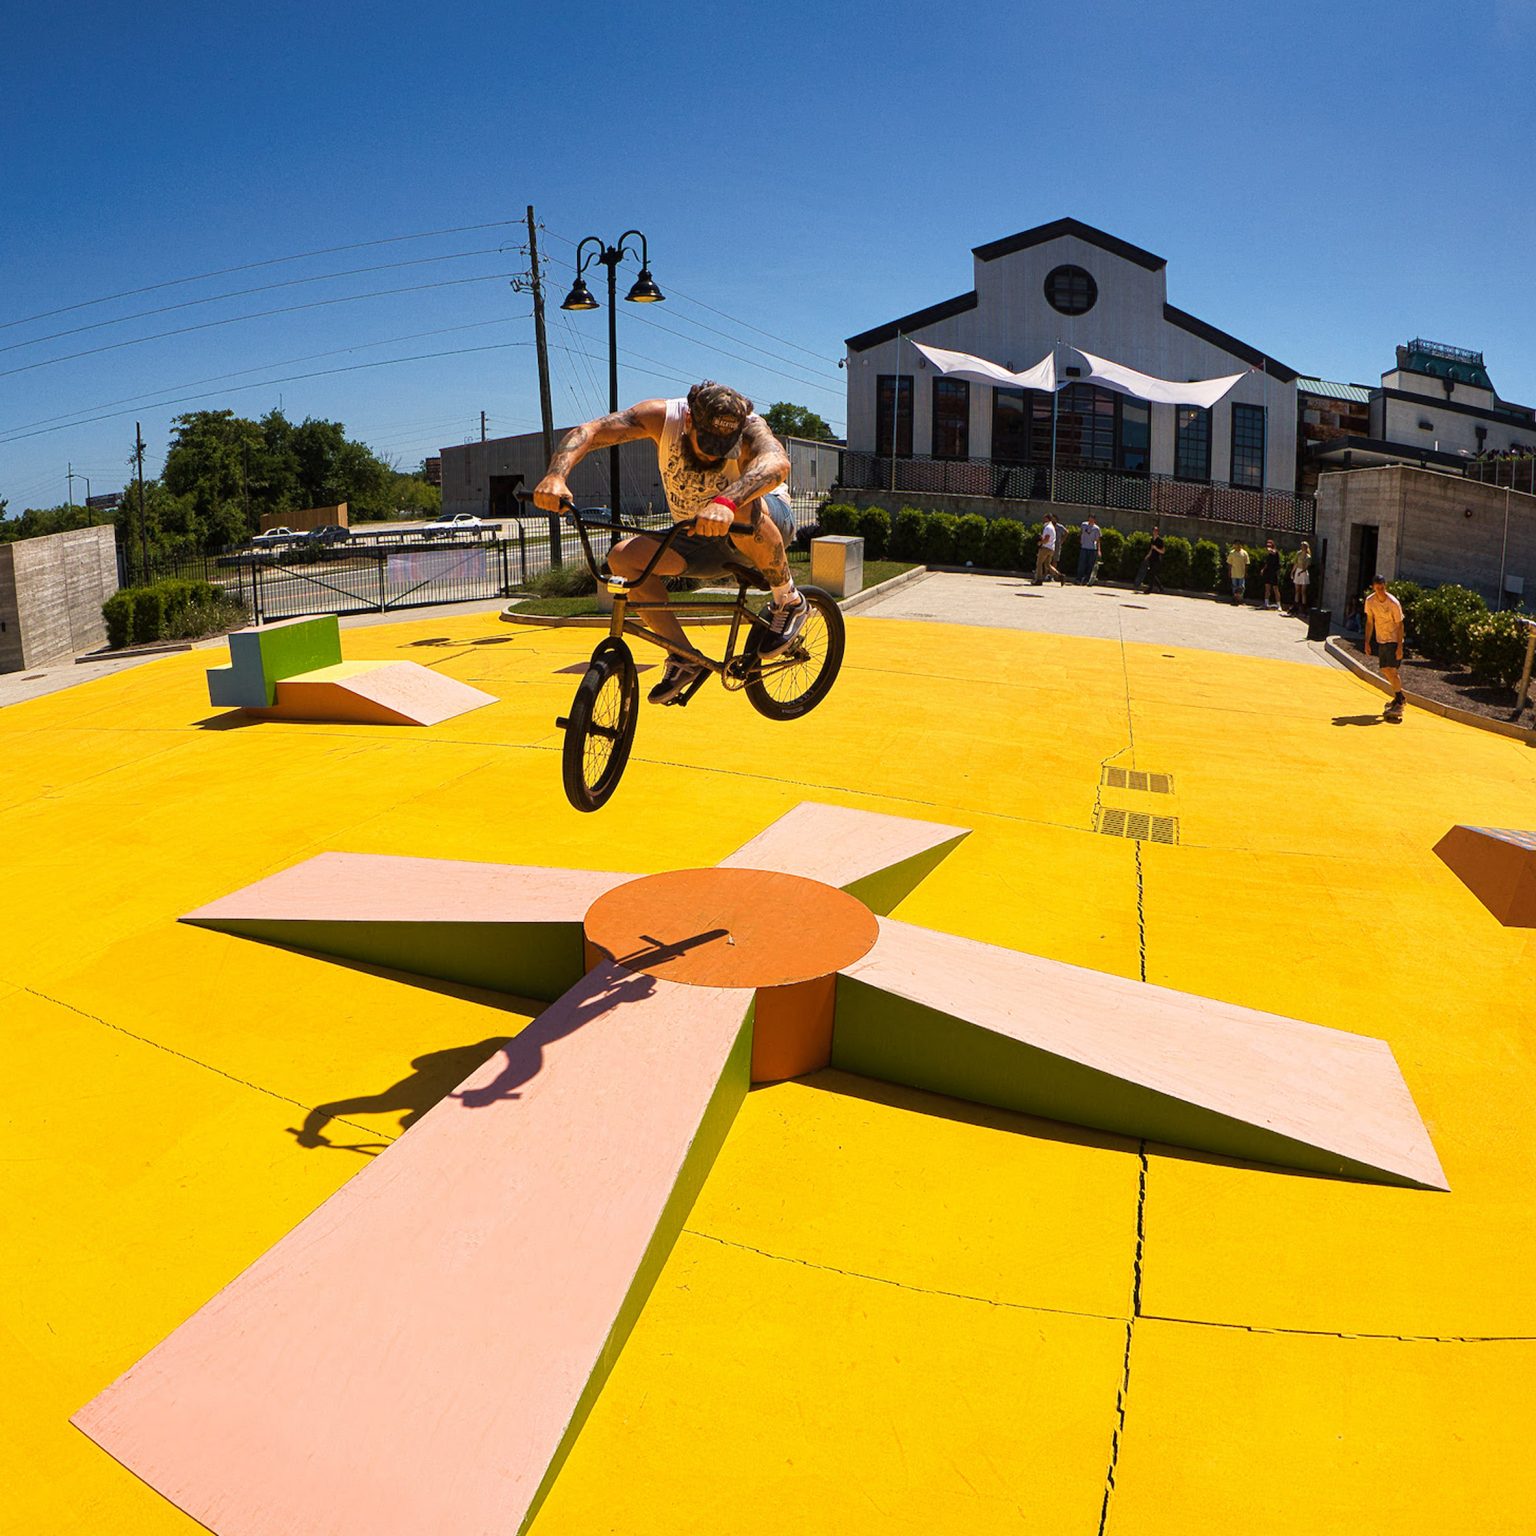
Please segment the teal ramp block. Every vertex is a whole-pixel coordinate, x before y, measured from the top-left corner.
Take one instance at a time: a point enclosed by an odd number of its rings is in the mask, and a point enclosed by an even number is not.
[[[231,666],[208,671],[209,702],[217,707],[268,708],[274,706],[276,682],[338,663],[342,660],[337,617],[330,615],[244,629],[229,634]]]

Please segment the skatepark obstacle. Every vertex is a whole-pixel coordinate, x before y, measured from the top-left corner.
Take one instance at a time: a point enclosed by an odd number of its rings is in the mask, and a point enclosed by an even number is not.
[[[1433,850],[1501,924],[1508,927],[1536,928],[1536,831],[1477,827],[1458,825],[1445,834]]]

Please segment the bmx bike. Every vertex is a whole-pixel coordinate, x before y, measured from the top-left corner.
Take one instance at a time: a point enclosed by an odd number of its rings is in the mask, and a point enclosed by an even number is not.
[[[840,669],[846,645],[842,612],[832,595],[809,585],[798,589],[812,607],[802,632],[785,651],[767,658],[761,653],[775,638],[766,620],[750,605],[747,594],[767,591],[767,582],[745,557],[732,561],[726,577],[738,585],[734,598],[688,598],[672,603],[634,602],[629,594],[650,578],[680,533],[692,527],[693,519],[677,521],[664,531],[627,525],[566,502],[561,512],[577,531],[585,561],[598,587],[613,597],[610,632],[595,648],[567,713],[555,722],[564,732],[562,775],[566,795],[573,808],[587,813],[601,809],[617,788],[631,753],[639,710],[638,674],[626,634],[704,668],[671,703],[684,707],[712,675],[730,692],[742,692],[757,711],[771,720],[786,721],[804,716],[827,696]],[[677,644],[645,622],[647,612],[669,607],[683,623],[707,615],[730,616],[723,656],[718,661],[689,644]],[[605,571],[590,542],[593,531],[609,535],[643,534],[657,540],[657,547],[641,574],[631,581]],[[734,523],[731,532],[750,532],[750,524]]]

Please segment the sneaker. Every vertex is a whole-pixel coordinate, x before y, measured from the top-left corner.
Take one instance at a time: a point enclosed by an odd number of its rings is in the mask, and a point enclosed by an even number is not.
[[[795,601],[782,607],[770,602],[766,614],[769,636],[760,643],[758,652],[759,658],[768,659],[781,655],[797,640],[804,628],[811,611],[808,600],[797,592]]]
[[[667,662],[661,680],[651,688],[647,696],[650,703],[661,705],[672,704],[706,669],[695,663],[672,657]]]

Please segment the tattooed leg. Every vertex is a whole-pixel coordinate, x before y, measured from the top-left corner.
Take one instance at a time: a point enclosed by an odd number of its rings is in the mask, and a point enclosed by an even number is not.
[[[655,552],[657,541],[641,536],[633,536],[618,543],[609,553],[608,564],[615,575],[632,581],[639,576]],[[669,603],[670,599],[662,577],[682,574],[685,564],[681,556],[669,551],[648,580],[630,589],[631,599],[643,603]],[[682,645],[688,644],[683,628],[669,606],[648,611],[638,616],[665,638]]]
[[[775,602],[781,604],[792,600],[795,588],[781,532],[772,518],[764,512],[761,501],[755,501],[747,511],[752,529],[751,533],[731,535],[734,546],[749,559],[770,584]]]

